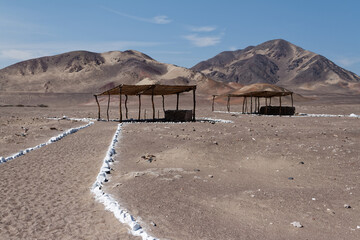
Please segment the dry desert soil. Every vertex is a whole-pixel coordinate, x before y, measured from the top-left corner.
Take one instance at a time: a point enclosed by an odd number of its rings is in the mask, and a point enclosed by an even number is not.
[[[204,96],[198,96],[197,121],[184,123],[148,122],[126,122],[122,124],[111,173],[103,189],[136,219],[149,235],[161,239],[360,239],[360,103],[341,99],[319,99],[295,103],[297,113],[307,113],[290,117],[249,115],[239,113],[241,106],[235,104],[229,113],[225,112],[225,105],[215,104],[216,112],[211,112],[211,102]],[[9,161],[0,164],[0,239],[142,239],[129,234],[129,227],[121,223],[96,200],[90,189],[96,178],[117,127],[117,122],[97,121],[97,106],[88,94],[0,94],[0,156],[5,158],[24,149],[43,143],[70,128],[82,126],[87,123],[74,118],[91,118],[95,123],[62,139]],[[137,101],[129,98],[129,117],[137,118]],[[115,99],[110,109],[110,119],[118,119],[118,104]],[[184,97],[180,104],[183,109],[191,108],[192,102]],[[166,109],[172,109],[177,100],[171,98],[166,104]],[[143,103],[148,117],[152,115],[150,104]],[[102,99],[102,117],[105,118],[106,99]],[[293,226],[292,222],[300,222],[301,228]],[[160,99],[156,99],[157,106],[161,109]],[[225,122],[212,121],[215,119],[229,120]],[[162,117],[163,112],[155,113]]]

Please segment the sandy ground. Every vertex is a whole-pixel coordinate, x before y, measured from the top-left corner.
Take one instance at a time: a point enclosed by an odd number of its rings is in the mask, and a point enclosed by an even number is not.
[[[150,235],[163,239],[360,239],[360,190],[358,186],[360,167],[360,119],[345,117],[269,117],[211,112],[209,102],[199,100],[197,116],[230,120],[234,123],[220,123],[202,122],[177,124],[159,123],[124,124],[110,181],[106,184],[105,191],[110,193],[135,216]],[[94,199],[90,191],[116,128],[116,123],[99,122],[52,144],[0,165],[0,239],[136,239],[127,233],[127,227],[121,224]],[[0,129],[2,142],[6,138],[5,146],[1,143],[0,156],[44,140],[58,132],[84,123],[61,120],[52,122],[44,117],[67,115],[71,117],[96,117],[96,105],[77,105],[67,107],[50,103],[48,108],[27,108],[11,107],[1,108]],[[340,114],[360,113],[360,105],[339,104],[331,105],[305,103],[297,107],[297,112]],[[115,103],[111,110],[111,116],[116,117],[118,108]],[[304,226],[298,229],[289,223],[299,221]],[[130,115],[136,116],[136,103],[129,106],[135,109]],[[22,127],[28,128],[26,137],[22,136]],[[225,106],[216,106],[217,110],[225,110]],[[344,208],[345,203],[352,208]]]
[[[98,123],[68,136],[57,142],[33,151],[25,155],[0,165],[0,187],[1,191],[0,200],[0,239],[135,239],[128,234],[127,228],[117,221],[110,212],[104,210],[104,206],[96,202],[90,190],[98,172],[117,125],[113,123]],[[30,137],[33,134],[31,130],[43,125],[44,135],[48,135],[46,128],[47,124],[54,125],[58,128],[63,128],[79,124],[68,121],[67,125],[65,120],[48,122],[44,119],[37,122],[30,121],[31,125],[29,132],[28,142],[18,142],[18,144],[5,144],[13,149],[29,145],[30,140],[34,144]],[[5,153],[10,151],[5,148]],[[15,122],[10,129],[17,124]]]

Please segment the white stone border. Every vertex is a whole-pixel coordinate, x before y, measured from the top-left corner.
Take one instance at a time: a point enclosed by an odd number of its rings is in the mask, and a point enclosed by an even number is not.
[[[347,117],[356,118],[360,118],[360,115],[355,115],[357,114],[352,113],[348,115],[343,115],[325,114],[319,114],[303,113],[299,113],[295,115],[283,115],[280,117]],[[219,113],[232,114],[239,115],[243,115],[243,113],[241,112],[235,112],[219,111],[215,111],[213,112]],[[280,115],[262,115],[260,116],[267,117],[275,117]],[[258,114],[253,114],[247,113],[244,115],[251,116],[258,116]]]
[[[72,134],[84,128],[91,126],[95,122],[90,122],[87,124],[76,128],[72,128],[67,130],[60,134],[49,139],[47,142],[43,143],[40,144],[34,147],[31,147],[24,150],[19,151],[19,152],[5,158],[6,157],[0,157],[0,164],[12,160],[16,158],[24,155],[32,151],[40,148],[50,144],[56,142],[60,140],[68,135]]]
[[[360,115],[355,115],[357,114],[352,113],[349,115],[341,115],[325,114],[314,114],[302,113],[298,113],[300,114],[293,116],[296,117],[347,117],[356,118],[360,118]]]
[[[198,120],[203,121],[208,121],[222,123],[233,123],[233,121],[229,120],[220,119],[216,119],[203,117],[202,118],[198,118]]]
[[[117,128],[107,152],[102,165],[99,173],[91,189],[91,190],[95,196],[95,199],[100,202],[105,206],[105,209],[113,213],[116,218],[122,223],[127,224],[130,228],[130,233],[135,236],[141,236],[145,240],[156,240],[156,238],[152,237],[145,231],[131,214],[129,214],[127,210],[122,208],[122,206],[112,197],[106,193],[102,189],[103,183],[108,181],[107,178],[107,174],[109,174],[111,170],[110,166],[114,161],[113,157],[116,155],[115,147],[118,141],[122,127],[123,123],[119,123]]]

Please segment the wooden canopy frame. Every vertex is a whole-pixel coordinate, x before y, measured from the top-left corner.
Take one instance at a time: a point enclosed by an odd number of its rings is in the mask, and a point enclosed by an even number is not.
[[[290,95],[291,97],[291,105],[293,108],[293,92],[289,91],[284,92],[266,91],[252,91],[254,92],[250,92],[239,94],[229,94],[217,95],[213,95],[212,107],[212,111],[214,111],[214,106],[215,98],[218,97],[227,97],[227,109],[229,113],[230,111],[230,99],[233,97],[240,97],[244,98],[243,102],[242,111],[243,114],[248,113],[248,105],[247,98],[250,98],[250,113],[259,113],[260,111],[260,98],[265,98],[265,110],[267,113],[268,101],[269,98],[270,102],[270,107],[271,105],[271,99],[274,97],[279,97],[280,113],[281,116],[281,109],[282,105],[281,101],[281,97]],[[253,96],[254,98],[254,112],[253,109]]]
[[[162,95],[162,104],[163,110],[165,113],[164,95],[172,95],[176,94],[177,96],[176,110],[180,109],[179,108],[179,97],[180,93],[186,92],[193,91],[193,103],[192,120],[195,121],[196,97],[195,98],[196,85],[162,85],[158,84],[150,85],[128,85],[122,84],[99,94],[94,95],[98,108],[98,119],[100,119],[100,105],[98,100],[98,96],[108,96],[107,113],[107,119],[109,122],[109,117],[110,95],[119,95],[120,99],[119,102],[120,122],[124,121],[123,120],[122,113],[122,95],[125,95],[125,102],[126,118],[128,118],[128,112],[127,101],[129,95],[138,96],[139,102],[139,107],[138,120],[140,120],[141,110],[141,95],[150,95],[151,97],[153,113],[153,120],[155,120],[155,112],[154,95]]]

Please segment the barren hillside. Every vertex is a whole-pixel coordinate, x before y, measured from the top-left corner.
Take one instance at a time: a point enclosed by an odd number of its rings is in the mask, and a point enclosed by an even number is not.
[[[338,66],[334,63],[321,55],[305,50],[282,39],[278,39],[265,42],[257,46],[251,46],[242,50],[232,51],[225,51],[208,60],[199,63],[190,69],[200,71],[212,79],[224,82],[234,82],[246,85],[256,83],[265,83],[274,84],[288,88],[294,91],[306,92],[331,93],[356,94],[360,93],[360,77],[357,75]]]

